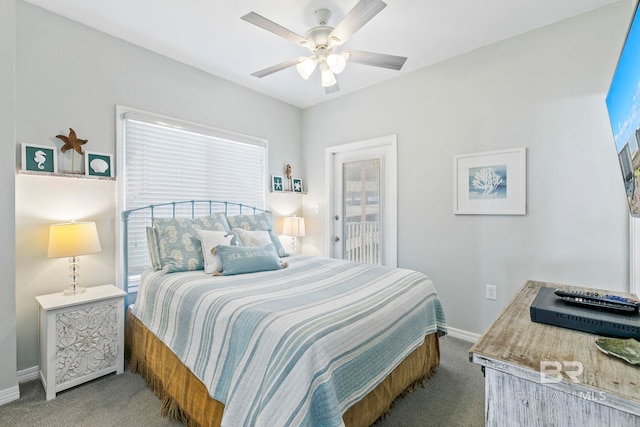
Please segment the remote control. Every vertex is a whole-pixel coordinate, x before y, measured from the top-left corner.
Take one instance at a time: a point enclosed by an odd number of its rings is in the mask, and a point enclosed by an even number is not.
[[[582,306],[606,310],[629,314],[638,312],[640,304],[638,300],[634,299],[588,291],[584,292],[572,291],[556,289],[554,293],[566,302]]]

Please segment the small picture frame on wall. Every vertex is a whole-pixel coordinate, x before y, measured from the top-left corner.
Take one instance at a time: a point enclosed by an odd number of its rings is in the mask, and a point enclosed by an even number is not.
[[[300,193],[304,192],[303,191],[303,189],[302,180],[298,178],[293,178],[292,181],[292,188],[293,192]]]
[[[272,191],[275,192],[281,192],[284,190],[283,181],[283,177],[281,176],[273,175],[272,178]]]
[[[454,214],[495,215],[526,215],[526,147],[458,155],[454,156]]]
[[[21,170],[23,171],[49,173],[57,173],[58,169],[57,164],[57,151],[56,147],[39,145],[26,143],[21,143]]]
[[[98,177],[113,177],[113,162],[112,155],[108,154],[85,151],[84,159],[85,161],[85,176]]]

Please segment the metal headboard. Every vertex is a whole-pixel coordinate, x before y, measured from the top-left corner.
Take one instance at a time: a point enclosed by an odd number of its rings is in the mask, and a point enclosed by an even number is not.
[[[194,218],[198,215],[204,215],[222,212],[226,215],[245,214],[254,214],[270,211],[255,207],[233,202],[209,200],[183,200],[149,205],[121,212],[122,228],[121,232],[122,252],[122,256],[120,274],[123,285],[123,289],[128,295],[129,289],[129,280],[130,276],[129,267],[129,224],[131,219],[137,217],[147,221],[149,226],[152,226],[154,217],[189,217]]]

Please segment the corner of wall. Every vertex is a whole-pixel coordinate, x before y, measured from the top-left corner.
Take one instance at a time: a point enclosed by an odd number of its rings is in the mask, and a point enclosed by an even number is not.
[[[15,155],[5,155],[0,162],[0,198],[3,202],[0,212],[0,218],[7,226],[0,230],[0,241],[7,242],[0,249],[0,269],[3,273],[3,279],[0,283],[0,292],[2,296],[0,303],[0,346],[2,350],[0,354],[0,404],[19,398],[19,391],[17,380],[16,304],[15,291],[15,191]],[[0,51],[6,52],[0,65],[0,128],[5,138],[4,147],[6,152],[15,152],[16,142],[16,94],[15,79],[16,21],[16,1],[0,2]]]

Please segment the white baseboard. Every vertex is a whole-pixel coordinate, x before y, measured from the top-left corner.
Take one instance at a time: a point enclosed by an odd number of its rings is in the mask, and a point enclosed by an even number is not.
[[[4,390],[0,390],[0,405],[3,405],[8,403],[20,399],[20,394],[19,387],[17,384],[15,386]]]
[[[37,364],[36,366],[22,370],[17,372],[17,377],[18,383],[21,383],[33,380],[39,379],[39,367]]]
[[[477,342],[482,335],[474,333],[454,328],[448,326],[447,328],[449,336],[473,343]]]

